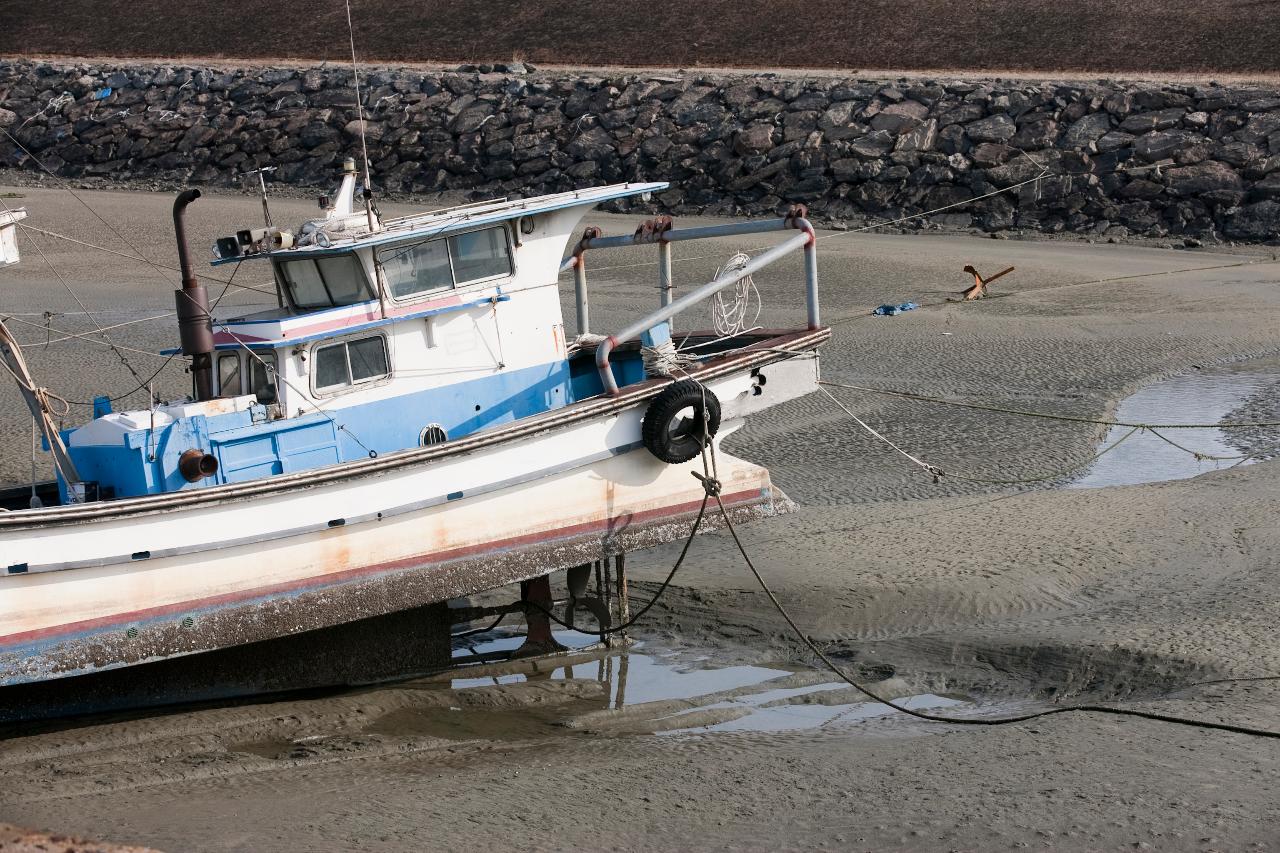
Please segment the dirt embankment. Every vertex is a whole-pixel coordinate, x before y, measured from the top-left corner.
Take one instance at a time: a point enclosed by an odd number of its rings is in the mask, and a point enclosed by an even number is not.
[[[1275,73],[1274,47],[1280,28],[1273,3],[1256,0],[1157,0],[1145,3],[1116,3],[1111,0],[979,0],[961,5],[939,0],[866,0],[820,4],[785,1],[706,0],[681,6],[628,5],[596,0],[547,0],[517,5],[479,0],[432,0],[413,4],[388,0],[353,0],[356,42],[364,60],[395,62],[505,62],[520,58],[541,63],[667,67],[681,66],[939,70],[1093,71],[1099,73]],[[158,0],[67,0],[54,4],[0,0],[0,54],[142,57],[303,58],[345,63],[349,57],[344,3],[334,0],[294,8],[265,6],[245,0],[185,5],[178,10]]]

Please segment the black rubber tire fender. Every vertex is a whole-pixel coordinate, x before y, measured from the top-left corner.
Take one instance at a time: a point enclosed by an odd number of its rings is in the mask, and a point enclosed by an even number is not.
[[[686,462],[698,456],[704,444],[717,433],[721,419],[721,404],[712,392],[695,380],[685,379],[676,382],[666,388],[651,402],[644,415],[642,427],[642,440],[646,448],[659,460],[672,464]],[[691,416],[681,418],[681,412],[692,409]]]

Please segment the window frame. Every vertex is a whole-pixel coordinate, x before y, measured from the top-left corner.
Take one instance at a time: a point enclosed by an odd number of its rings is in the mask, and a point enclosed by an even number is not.
[[[444,242],[452,285],[436,289],[419,291],[401,296],[395,296],[390,282],[386,281],[385,270],[381,273],[386,284],[387,296],[396,303],[404,303],[428,300],[435,296],[513,278],[517,275],[518,267],[515,249],[511,239],[510,229],[504,222],[450,233],[425,239],[412,240],[374,249],[374,261],[377,268],[383,270],[383,256],[431,242]],[[451,241],[455,238],[488,230],[500,230],[508,261],[508,272],[463,281],[459,281]]]
[[[308,358],[311,366],[308,372],[312,395],[317,398],[338,396],[380,385],[390,381],[395,375],[394,363],[390,336],[381,332],[366,332],[338,338],[331,338],[315,342],[309,349]],[[351,358],[349,349],[350,343],[380,338],[386,359],[387,373],[357,381],[352,378]],[[341,346],[345,355],[348,381],[346,384],[317,386],[319,355],[321,351]]]
[[[370,281],[364,264],[358,252],[353,250],[348,252],[330,253],[321,255],[286,258],[282,257],[272,258],[273,273],[276,279],[278,290],[282,295],[293,313],[309,313],[330,310],[378,301],[378,287]],[[340,304],[335,302],[332,290],[318,262],[337,258],[348,258],[355,262],[359,278],[369,298],[358,301]],[[329,300],[329,305],[303,306],[296,301],[284,269],[288,263],[311,262]]]
[[[238,351],[223,351],[217,353],[216,368],[216,373],[218,381],[218,397],[223,398],[232,398],[244,395],[244,364],[242,354]],[[228,359],[234,359],[236,364],[235,374],[236,389],[234,393],[229,393],[224,385],[222,366]]]

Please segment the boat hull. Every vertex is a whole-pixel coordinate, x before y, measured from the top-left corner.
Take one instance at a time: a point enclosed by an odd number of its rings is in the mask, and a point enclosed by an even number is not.
[[[427,508],[378,523],[339,527],[281,542],[178,555],[139,566],[100,567],[27,575],[6,592],[6,635],[0,638],[0,685],[13,685],[83,674],[286,636],[439,602],[547,574],[551,571],[686,537],[701,504],[703,487],[691,474],[697,464],[667,466],[640,449],[527,485],[509,487],[475,498]],[[773,487],[765,469],[720,453],[723,500],[738,523],[786,512],[790,502]],[[709,530],[720,521],[714,514],[707,520]]]
[[[0,645],[0,688],[61,679],[310,632],[471,595],[576,565],[687,537],[704,498],[700,460],[673,466],[655,459],[640,441],[644,410],[663,382],[618,401],[593,403],[463,442],[270,481],[138,500],[0,515]],[[817,361],[793,358],[768,365],[770,381],[765,385],[759,365],[734,363],[701,378],[722,403],[724,417],[716,446],[756,411],[816,389]],[[766,469],[717,450],[723,501],[736,524],[785,512],[791,504],[774,486]],[[721,522],[714,512],[703,523],[711,530]]]

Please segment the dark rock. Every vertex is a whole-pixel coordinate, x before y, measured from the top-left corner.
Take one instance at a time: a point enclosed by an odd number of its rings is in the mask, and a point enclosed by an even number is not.
[[[774,148],[774,137],[775,129],[772,124],[756,123],[745,128],[737,135],[734,145],[735,152],[743,156],[766,152]]]
[[[892,104],[884,108],[871,117],[870,124],[876,130],[898,135],[918,127],[927,112],[927,108],[914,101],[903,101],[902,103]]]
[[[1223,233],[1228,239],[1255,241],[1271,240],[1280,235],[1280,202],[1265,200],[1226,213],[1223,219]]]
[[[1251,116],[1245,126],[1235,134],[1238,141],[1248,143],[1256,143],[1260,142],[1270,135],[1280,130],[1280,111]]]
[[[1094,145],[1096,149],[1099,153],[1106,153],[1120,149],[1131,145],[1135,138],[1132,134],[1119,131],[1113,131],[1107,133],[1096,141]]]
[[[1158,183],[1140,178],[1136,178],[1130,182],[1117,193],[1121,198],[1149,200],[1161,195],[1166,188]]]
[[[1186,197],[1218,190],[1237,192],[1242,190],[1242,181],[1239,175],[1227,165],[1216,161],[1207,161],[1190,166],[1170,169],[1165,172],[1165,178],[1169,193],[1175,196]]]
[[[969,155],[975,165],[983,168],[1001,165],[1018,153],[1018,149],[1005,145],[990,143],[984,143],[974,147]]]
[[[895,151],[927,151],[933,149],[936,140],[938,125],[936,120],[930,119],[918,127],[904,134],[899,138],[895,147]]]
[[[1144,113],[1129,116],[1120,125],[1120,130],[1130,133],[1139,134],[1168,129],[1180,124],[1186,111],[1182,107],[1154,112]]]
[[[1145,134],[1134,141],[1133,145],[1134,155],[1148,163],[1171,158],[1173,153],[1197,142],[1203,141],[1202,137],[1182,131],[1160,131]]]
[[[1074,122],[1065,132],[1059,144],[1064,148],[1085,148],[1094,143],[1110,131],[1111,125],[1111,116],[1107,113],[1101,112],[1087,115]]]
[[[1003,143],[1008,141],[1017,133],[1017,128],[1013,120],[1004,114],[998,114],[973,122],[965,126],[965,131],[969,138],[976,142]]]
[[[1042,118],[1019,124],[1017,133],[1009,140],[1009,144],[1020,149],[1035,150],[1051,147],[1056,142],[1058,135],[1058,123],[1052,119]]]
[[[1272,175],[1253,184],[1250,191],[1251,198],[1259,199],[1280,199],[1280,175]]]
[[[887,131],[875,131],[849,144],[850,152],[862,157],[871,158],[877,158],[885,155],[893,148],[895,140]]]
[[[964,103],[939,115],[938,120],[939,126],[944,127],[954,124],[966,124],[982,118],[986,115],[986,108],[980,103]]]
[[[1243,167],[1262,158],[1262,150],[1257,146],[1247,142],[1234,142],[1218,145],[1213,152],[1213,158],[1237,167]]]

